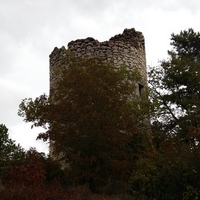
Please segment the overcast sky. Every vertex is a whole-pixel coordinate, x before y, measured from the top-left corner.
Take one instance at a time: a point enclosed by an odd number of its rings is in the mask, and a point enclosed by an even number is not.
[[[104,41],[117,34],[122,33],[125,28],[134,28],[145,36],[147,65],[157,65],[158,61],[167,58],[167,52],[170,48],[170,39],[171,33],[180,33],[181,30],[186,30],[191,27],[196,31],[200,30],[200,0],[100,0],[0,0],[0,122],[6,125],[12,138],[24,148],[36,147],[38,151],[48,152],[48,147],[41,141],[36,141],[37,133],[41,130],[31,129],[31,124],[27,124],[17,115],[18,107],[22,99],[29,97],[34,98],[44,93],[49,94],[49,55],[53,50],[55,46],[59,47],[66,46],[72,40],[92,37],[100,41]]]

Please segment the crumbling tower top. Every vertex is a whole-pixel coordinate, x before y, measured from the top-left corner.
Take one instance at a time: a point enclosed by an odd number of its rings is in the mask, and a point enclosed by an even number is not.
[[[66,56],[66,51],[64,50],[68,49],[74,56],[79,57],[97,57],[102,59],[112,64],[117,67],[123,65],[132,70],[137,68],[140,73],[142,77],[141,81],[138,86],[138,88],[145,87],[147,83],[146,61],[145,48],[145,44],[144,37],[142,33],[137,31],[133,28],[131,29],[125,29],[122,34],[119,34],[112,37],[107,41],[101,42],[91,37],[84,39],[78,39],[74,41],[69,42],[66,49],[66,47],[59,48],[55,47],[53,51],[50,55],[50,89],[54,87],[58,77],[54,73],[62,58],[62,57]]]

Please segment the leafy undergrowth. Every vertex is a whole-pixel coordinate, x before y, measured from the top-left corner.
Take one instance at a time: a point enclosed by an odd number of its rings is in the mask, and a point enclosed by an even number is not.
[[[108,193],[111,194],[122,194],[122,187],[118,185],[113,188],[108,186],[101,191],[97,194],[92,193],[88,185],[84,185],[75,187],[70,187],[65,183],[61,179],[65,179],[64,174],[59,171],[56,167],[54,162],[50,160],[45,160],[33,149],[27,152],[26,158],[20,165],[8,166],[1,168],[0,185],[0,200],[62,200],[123,200],[127,199],[123,199],[119,196],[103,195]]]
[[[82,185],[84,186],[79,186],[75,188],[74,187],[74,192],[70,199],[68,200],[133,200],[133,198],[127,195],[110,195],[99,193],[101,194],[96,194],[92,193],[87,185]]]
[[[41,187],[41,185],[35,186],[35,188],[31,187],[27,187],[23,185],[15,185],[15,187],[10,187],[9,185],[5,185],[0,192],[1,200],[134,200],[130,197],[125,195],[112,195],[98,194],[94,194],[89,190],[87,186],[80,186],[70,190],[63,190],[56,182],[51,185],[52,186],[45,187]]]

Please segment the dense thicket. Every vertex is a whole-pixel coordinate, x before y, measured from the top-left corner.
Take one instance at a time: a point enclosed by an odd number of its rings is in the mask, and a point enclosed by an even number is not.
[[[71,194],[66,185],[67,185],[66,181],[67,179],[64,172],[61,168],[59,163],[47,157],[46,157],[44,153],[39,153],[34,149],[32,148],[26,152],[19,144],[17,145],[14,140],[10,139],[8,129],[5,125],[1,124],[0,127],[0,199],[3,200],[19,199],[20,200],[28,199],[32,200],[39,199],[45,199],[48,197],[55,198],[59,198],[63,197],[68,198]]]

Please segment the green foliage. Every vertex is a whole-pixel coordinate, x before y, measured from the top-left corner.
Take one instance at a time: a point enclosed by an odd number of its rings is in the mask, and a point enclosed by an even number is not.
[[[151,69],[149,74],[150,94],[150,99],[152,103],[151,109],[152,129],[152,140],[155,150],[152,154],[147,154],[136,162],[136,166],[130,183],[131,192],[133,196],[139,199],[157,200],[180,199],[198,199],[200,188],[200,164],[199,160],[200,152],[200,104],[200,91],[199,93],[200,84],[200,32],[195,33],[193,29],[179,32],[181,34],[172,34],[171,41],[173,47],[172,51],[168,51],[169,58],[160,62],[160,66]]]
[[[190,126],[194,128],[198,128],[200,119],[200,95],[199,91],[200,83],[200,55],[199,57],[200,47],[199,45],[200,41],[200,33],[195,33],[191,28],[187,31],[181,31],[179,35],[172,34],[171,43],[173,46],[173,51],[168,51],[169,55],[169,59],[161,62],[161,66],[156,69],[152,69],[149,76],[150,78],[150,84],[152,88],[152,98],[157,104],[156,117],[159,116],[163,124],[170,133],[176,133],[176,135],[193,145],[199,141],[198,134],[192,133],[188,134],[188,130]]]
[[[0,160],[1,162],[6,161],[10,161],[16,158],[16,159],[21,156],[20,155],[24,153],[24,151],[21,146],[15,144],[15,141],[9,138],[8,130],[6,126],[2,124],[0,124]]]
[[[167,155],[163,155],[157,153],[150,157],[144,158],[139,159],[136,164],[136,168],[133,174],[130,187],[131,189],[131,194],[137,199],[160,200],[176,199],[177,200],[182,199],[183,191],[185,191],[186,175],[186,168],[184,163],[180,159],[176,158],[172,158]]]
[[[19,145],[16,145],[14,140],[10,139],[9,136],[8,130],[6,126],[2,124],[0,124],[0,180],[2,180],[3,181],[6,175],[6,171],[7,167],[17,165],[21,163],[25,157],[25,152],[23,148],[18,144]]]
[[[55,180],[59,182],[61,185],[62,186],[66,188],[67,187],[71,184],[70,180],[68,175],[62,167],[60,163],[56,160],[51,159],[53,158],[47,157],[49,158],[45,158],[43,162],[44,162],[45,176],[45,182],[47,185],[51,185]]]
[[[129,177],[129,172],[132,166],[132,160],[129,152],[132,146],[139,152],[140,145],[130,145],[130,140],[133,143],[141,142],[143,137],[137,137],[142,130],[144,135],[146,132],[147,124],[145,120],[148,116],[148,102],[146,98],[144,102],[135,94],[135,82],[140,79],[139,73],[128,70],[123,66],[116,68],[106,63],[99,59],[88,59],[76,58],[68,55],[62,62],[61,66],[57,69],[56,73],[60,78],[55,88],[51,88],[51,94],[50,98],[45,95],[40,96],[33,101],[32,99],[24,99],[20,105],[19,115],[23,117],[26,122],[32,122],[34,126],[41,126],[48,128],[47,132],[39,135],[38,138],[45,140],[49,139],[53,140],[54,153],[58,156],[61,161],[66,163],[67,168],[74,184],[81,184],[88,183],[94,191],[97,187],[116,182],[126,182]],[[61,68],[64,64],[68,68]]]
[[[185,192],[183,196],[183,200],[198,200],[199,199],[198,196],[199,196],[197,191],[192,187],[191,186],[187,186],[187,192]]]

